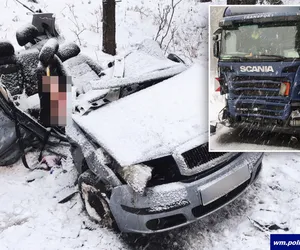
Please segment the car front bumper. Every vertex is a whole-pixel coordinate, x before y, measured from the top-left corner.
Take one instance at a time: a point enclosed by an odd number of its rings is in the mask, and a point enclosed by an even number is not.
[[[247,189],[248,186],[253,183],[261,170],[263,153],[243,153],[227,165],[215,172],[201,179],[188,183],[178,182],[151,187],[146,189],[143,195],[136,193],[127,185],[122,185],[114,188],[109,202],[111,210],[120,230],[124,232],[147,233],[151,233],[162,232],[188,224],[197,220],[219,209],[234,200]]]

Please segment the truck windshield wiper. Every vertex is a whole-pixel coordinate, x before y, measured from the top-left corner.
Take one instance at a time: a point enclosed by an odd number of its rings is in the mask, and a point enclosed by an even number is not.
[[[250,57],[238,56],[229,56],[231,57],[227,56],[229,57],[224,57],[221,59],[226,60],[239,60],[237,61],[250,60],[248,59],[252,60],[251,59]]]
[[[260,57],[267,57],[276,59],[283,60],[287,59],[287,57],[279,55],[273,55],[262,54],[258,55],[254,55],[255,58],[255,56]]]
[[[261,54],[255,54],[251,56],[234,56],[226,57],[228,56],[221,58],[224,60],[232,60],[245,61],[249,61],[263,58],[267,58],[266,57],[271,59],[280,60],[292,59],[294,58],[290,58],[279,55],[275,55]]]

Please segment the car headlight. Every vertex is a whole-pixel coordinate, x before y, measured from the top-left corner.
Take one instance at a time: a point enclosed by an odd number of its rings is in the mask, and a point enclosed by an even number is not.
[[[126,181],[129,186],[131,186],[134,191],[143,194],[146,187],[148,181],[151,179],[152,175],[152,170],[153,168],[148,166],[144,164],[135,164],[137,165],[125,166],[127,167],[122,167],[119,169],[119,173],[124,180]]]

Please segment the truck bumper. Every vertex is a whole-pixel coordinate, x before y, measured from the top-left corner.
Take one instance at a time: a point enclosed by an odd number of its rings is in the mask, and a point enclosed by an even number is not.
[[[239,98],[241,99],[228,99],[227,107],[224,119],[229,120],[230,122],[230,126],[235,128],[239,127],[253,130],[257,130],[273,132],[281,132],[287,134],[296,134],[300,132],[300,117],[293,117],[293,112],[297,111],[297,110],[292,104],[278,101],[279,102],[272,102],[269,100],[264,100],[258,99],[256,100]]]
[[[300,133],[300,127],[294,127],[287,125],[278,125],[263,123],[256,122],[252,122],[251,124],[243,122],[239,122],[235,123],[234,122],[230,124],[230,127],[235,128],[242,128],[248,130],[255,130],[260,131],[273,132],[282,133],[290,135],[299,135]]]
[[[121,231],[125,232],[144,233],[152,233],[161,232],[189,224],[219,209],[234,200],[246,190],[249,185],[253,183],[261,170],[263,153],[242,153],[241,155],[224,167],[213,173],[203,178],[196,181],[187,183],[181,182],[172,183],[153,187],[146,189],[143,195],[136,193],[127,185],[122,185],[114,188],[109,202],[112,213]]]
[[[248,117],[258,121],[264,119],[287,121],[289,117],[291,112],[291,106],[289,103],[281,101],[274,101],[259,99],[246,99],[240,98],[238,99],[228,99],[228,110],[231,117]]]

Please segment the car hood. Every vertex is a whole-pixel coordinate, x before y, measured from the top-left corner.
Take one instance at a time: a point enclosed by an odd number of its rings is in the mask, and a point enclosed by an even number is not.
[[[207,84],[207,71],[201,66],[196,64],[184,72],[160,83],[136,93],[111,103],[86,115],[73,114],[73,120],[116,160],[118,161],[121,166],[127,166],[172,154],[177,148],[190,141],[199,140],[199,144],[207,141],[208,122],[207,111],[208,97]]]

